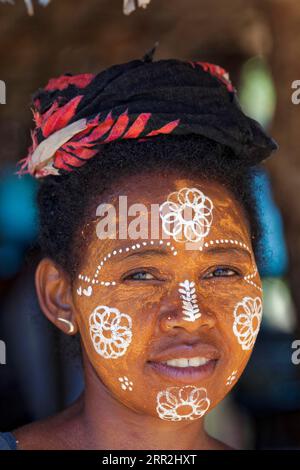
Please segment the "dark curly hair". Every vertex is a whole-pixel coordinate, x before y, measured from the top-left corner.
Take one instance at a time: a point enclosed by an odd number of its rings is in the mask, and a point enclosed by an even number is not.
[[[167,135],[146,141],[129,140],[118,142],[114,142],[99,146],[98,155],[86,163],[83,167],[76,169],[70,173],[66,172],[59,176],[49,176],[41,180],[38,196],[38,200],[40,216],[40,231],[39,242],[44,256],[48,256],[68,273],[73,281],[80,266],[84,240],[80,235],[83,228],[95,214],[95,209],[99,204],[102,193],[112,187],[117,185],[119,180],[133,174],[139,177],[142,173],[153,170],[161,171],[176,170],[183,175],[192,175],[199,178],[217,181],[229,190],[244,209],[250,228],[253,247],[257,257],[257,247],[261,234],[261,230],[253,188],[253,179],[258,167],[248,166],[245,162],[236,159],[231,149],[205,137],[195,136],[171,136]]]

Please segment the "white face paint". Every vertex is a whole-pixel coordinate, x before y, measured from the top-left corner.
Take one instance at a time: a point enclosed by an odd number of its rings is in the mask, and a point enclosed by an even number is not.
[[[235,380],[236,382],[237,376],[237,372],[239,371],[235,370],[234,370],[227,379],[226,384],[227,386],[232,384]]]
[[[126,391],[127,390],[132,391],[133,389],[133,382],[128,379],[129,378],[125,376],[123,377],[119,377],[119,379],[118,379],[120,383],[122,390]]]
[[[261,321],[262,313],[262,302],[260,297],[253,298],[249,297],[244,297],[243,300],[236,305],[233,314],[234,316],[233,331],[237,338],[237,339],[243,350],[248,350],[252,349],[256,339],[259,329]]]
[[[105,306],[98,306],[90,316],[89,321],[90,329],[90,333],[93,343],[95,349],[98,354],[107,359],[114,359],[123,356],[131,342],[132,338],[132,320],[130,316],[120,312],[117,308],[113,308]]]
[[[80,285],[77,289],[77,294],[80,296],[84,295],[87,296],[91,296],[93,293],[93,287],[97,286],[108,287],[117,285],[117,281],[110,281],[99,279],[102,270],[106,263],[114,257],[115,257],[119,254],[132,252],[137,251],[141,248],[148,246],[164,246],[172,252],[173,256],[175,256],[178,254],[174,246],[168,241],[160,239],[160,240],[143,241],[143,242],[133,244],[106,254],[100,261],[92,278],[89,277],[83,274],[78,274],[78,279],[82,282],[89,284],[87,288],[83,288]]]
[[[210,230],[213,218],[212,212],[213,210],[213,202],[199,190],[195,188],[182,188],[180,191],[171,193],[166,200],[160,207],[160,215],[165,233],[171,236],[178,242],[200,242],[207,236]]]
[[[187,420],[193,420],[201,418],[207,411],[210,405],[210,401],[207,396],[207,392],[205,388],[198,388],[194,386],[185,386],[181,388],[177,387],[170,387],[165,391],[159,392],[157,396],[157,407],[156,409],[159,417],[164,420],[176,421]]]
[[[182,304],[183,316],[184,320],[192,322],[201,317],[201,314],[198,305],[197,301],[197,297],[195,287],[195,283],[188,280],[184,280],[186,281],[179,283],[179,289],[180,297],[182,300]]]
[[[221,244],[230,245],[234,245],[239,246],[243,248],[248,251],[252,258],[252,253],[252,252],[248,246],[244,243],[241,241],[234,239],[214,239],[216,240],[211,240],[204,243],[199,249],[201,251],[205,251],[205,249],[211,246],[215,245],[223,245]],[[258,274],[257,268],[254,260],[252,259],[252,271],[248,274],[243,277],[244,281],[254,287],[261,292],[262,292],[262,288],[253,280]]]

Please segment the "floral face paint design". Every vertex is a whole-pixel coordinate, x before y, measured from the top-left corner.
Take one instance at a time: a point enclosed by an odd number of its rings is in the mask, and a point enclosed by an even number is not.
[[[262,302],[260,297],[253,298],[249,297],[244,297],[242,301],[237,304],[234,310],[234,316],[233,331],[237,338],[239,343],[243,350],[248,350],[252,349],[258,333],[261,321],[262,313]]]
[[[179,289],[180,297],[182,300],[182,307],[184,316],[184,320],[189,321],[194,321],[201,317],[201,314],[198,306],[195,286],[195,282],[190,282],[188,279],[178,285],[181,287]]]
[[[195,188],[182,188],[180,191],[171,193],[166,200],[160,207],[160,215],[165,233],[173,237],[178,242],[186,241],[193,242],[198,242],[204,239],[208,234],[210,230],[213,218],[212,212],[214,207],[211,199],[205,196],[203,192]]]
[[[205,388],[198,388],[194,386],[186,386],[181,388],[177,387],[169,387],[167,390],[159,392],[157,396],[157,412],[159,417],[164,420],[174,421],[193,420],[201,418],[207,411],[210,405],[210,401],[207,396],[207,392]]]
[[[247,297],[253,299],[260,295],[261,282],[258,274],[252,276],[256,271],[248,224],[241,206],[227,190],[216,182],[185,178],[169,173],[165,175],[147,173],[140,178],[130,177],[116,188],[116,194],[101,195],[100,201],[111,202],[118,199],[119,194],[127,194],[129,207],[138,201],[145,205],[149,214],[152,203],[159,207],[173,191],[181,192],[181,188],[200,188],[213,203],[213,220],[208,235],[197,248],[188,251],[185,244],[162,237],[161,230],[163,222],[159,215],[160,226],[159,239],[143,238],[132,241],[124,238],[99,240],[97,233],[86,239],[86,251],[80,268],[81,272],[74,289],[74,300],[78,316],[79,327],[83,342],[87,367],[91,364],[101,382],[122,405],[141,414],[168,420],[192,422],[221,401],[232,387],[226,384],[232,372],[238,371],[235,380],[241,375],[250,357],[251,349],[242,349],[237,334],[233,334],[234,311],[238,303]],[[91,285],[94,293],[90,296],[76,294],[76,289],[80,287],[88,289]],[[236,321],[236,327],[242,341],[251,344]],[[118,323],[115,319],[121,312],[130,313],[131,323],[126,316]],[[96,306],[100,306],[97,315],[89,319]],[[130,381],[134,384],[134,393],[130,393],[131,386]],[[111,307],[117,309],[117,314],[110,311]],[[176,392],[168,390],[175,387]],[[113,332],[111,326],[117,326]]]
[[[114,359],[124,355],[132,339],[132,321],[130,316],[120,312],[117,308],[113,308],[105,306],[98,306],[93,312],[89,318],[90,332],[94,347],[98,354],[107,359]]]

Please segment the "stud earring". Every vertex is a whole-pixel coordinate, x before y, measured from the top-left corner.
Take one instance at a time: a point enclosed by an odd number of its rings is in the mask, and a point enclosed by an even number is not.
[[[59,317],[58,316],[58,320],[68,325],[69,327],[68,335],[69,334],[70,334],[74,332],[75,328],[72,322],[63,318]]]

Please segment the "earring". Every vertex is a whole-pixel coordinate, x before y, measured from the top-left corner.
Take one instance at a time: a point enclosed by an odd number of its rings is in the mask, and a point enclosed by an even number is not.
[[[58,320],[68,325],[69,327],[68,335],[69,334],[70,334],[74,332],[75,328],[72,322],[63,318],[59,317],[58,316]]]

